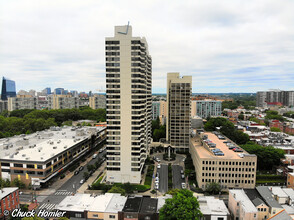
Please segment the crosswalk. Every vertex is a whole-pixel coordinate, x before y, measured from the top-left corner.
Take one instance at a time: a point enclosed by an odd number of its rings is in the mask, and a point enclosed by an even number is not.
[[[57,204],[48,203],[44,203],[39,207],[37,208],[40,210],[42,209],[53,210]]]
[[[72,192],[64,191],[57,191],[57,193],[56,191],[54,195],[72,195],[73,193]]]

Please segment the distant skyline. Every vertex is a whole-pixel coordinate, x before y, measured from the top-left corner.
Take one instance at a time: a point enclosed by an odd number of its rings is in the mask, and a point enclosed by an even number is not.
[[[153,60],[153,93],[166,93],[166,77],[168,72],[180,72],[180,75],[193,75],[193,93],[251,93],[271,89],[294,90],[294,15],[293,11],[294,1],[288,0],[255,0],[243,1],[237,0],[161,1],[152,0],[148,1],[107,1],[85,0],[81,1],[63,0],[14,0],[10,1],[0,0],[0,75],[16,81],[16,91],[33,89],[38,91],[48,87],[55,88],[62,87],[66,89],[97,93],[101,89],[105,89],[105,37],[113,36],[114,26],[130,24],[133,28],[133,36],[145,36],[148,42],[149,50]]]

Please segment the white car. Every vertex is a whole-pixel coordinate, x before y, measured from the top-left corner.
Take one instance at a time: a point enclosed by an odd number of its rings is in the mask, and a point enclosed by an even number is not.
[[[158,162],[162,161],[158,158],[156,158],[156,161]]]
[[[84,179],[81,179],[80,184],[83,184],[84,183]]]
[[[160,169],[161,167],[161,165],[159,163],[157,166],[157,169]]]
[[[159,177],[156,177],[155,179],[155,183],[159,183]]]
[[[184,183],[181,184],[183,190],[184,189],[186,188],[186,184]]]
[[[159,188],[159,184],[157,183],[155,183],[155,189],[158,190]]]

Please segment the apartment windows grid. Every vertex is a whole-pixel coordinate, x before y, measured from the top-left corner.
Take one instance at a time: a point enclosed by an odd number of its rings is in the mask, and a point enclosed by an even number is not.
[[[167,138],[170,144],[180,150],[187,150],[189,146],[190,140],[190,135],[191,119],[190,115],[191,109],[191,98],[192,76],[185,76],[181,78],[179,77],[179,73],[168,73],[167,82],[167,97],[168,109],[167,113],[168,117],[167,124]]]
[[[108,133],[107,138],[107,180],[111,182],[124,182],[139,183],[141,179],[140,171],[142,170],[147,154],[148,147],[151,142],[151,112],[152,108],[151,95],[151,58],[148,52],[148,46],[145,38],[136,37],[132,37],[132,27],[118,26],[115,29],[115,36],[112,38],[106,38],[106,53],[106,98],[107,120]],[[129,33],[124,33],[126,28]]]

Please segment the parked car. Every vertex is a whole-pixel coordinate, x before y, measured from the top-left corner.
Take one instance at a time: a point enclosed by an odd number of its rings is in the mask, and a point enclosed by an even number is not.
[[[79,174],[79,170],[76,170],[74,173],[74,175],[78,175]]]
[[[182,174],[181,177],[183,180],[185,178],[184,174]]]
[[[82,166],[80,168],[79,166],[79,171],[81,171],[85,168]]]
[[[83,184],[84,183],[84,179],[81,179],[80,182],[80,184]]]
[[[159,177],[156,177],[155,179],[155,183],[159,183]]]
[[[186,188],[186,184],[184,183],[181,184],[183,190],[184,189]]]
[[[159,184],[157,183],[155,183],[155,187],[154,187],[157,191],[159,188]]]
[[[182,174],[184,174],[184,171],[182,170],[179,172]]]
[[[159,163],[157,166],[157,169],[160,169],[161,167],[161,165]]]
[[[97,154],[93,154],[92,158],[95,159],[97,156]]]

